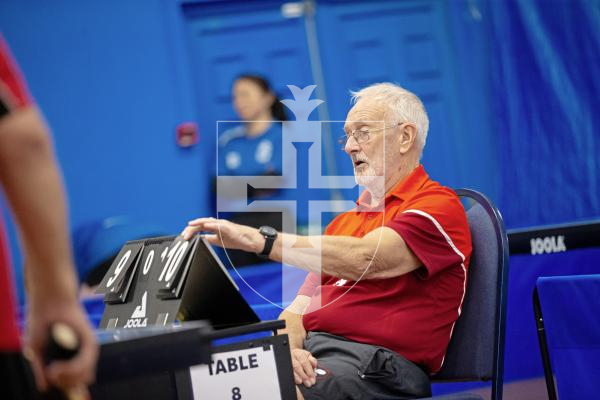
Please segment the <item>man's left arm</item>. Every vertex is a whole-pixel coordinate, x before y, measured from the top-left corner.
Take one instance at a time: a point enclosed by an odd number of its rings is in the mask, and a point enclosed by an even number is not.
[[[347,236],[324,235],[320,236],[303,236],[280,233],[276,239],[269,257],[272,260],[295,266],[308,271],[354,281],[361,279],[382,279],[396,277],[418,269],[422,264],[399,234],[391,228],[384,227],[373,230],[362,238]],[[238,249],[258,254],[264,249],[265,239],[256,228],[235,224],[226,220],[219,220],[212,218],[200,218],[190,222],[184,233],[184,238],[189,239],[196,232],[206,232],[204,236],[211,244],[231,249]]]

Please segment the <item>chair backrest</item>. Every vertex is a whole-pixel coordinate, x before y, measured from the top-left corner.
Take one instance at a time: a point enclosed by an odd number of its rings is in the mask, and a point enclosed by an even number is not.
[[[487,197],[480,193],[469,189],[457,189],[456,193],[464,203],[472,238],[473,249],[468,272],[467,289],[461,315],[455,325],[442,370],[432,378],[434,382],[455,381],[492,380],[492,399],[502,399],[502,383],[508,262],[508,241],[501,215],[497,209]]]

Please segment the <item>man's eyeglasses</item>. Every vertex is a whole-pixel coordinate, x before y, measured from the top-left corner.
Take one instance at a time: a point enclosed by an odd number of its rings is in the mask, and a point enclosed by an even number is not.
[[[338,139],[338,143],[342,146],[343,151],[346,145],[346,144],[350,137],[354,137],[358,145],[366,142],[370,140],[372,133],[382,131],[386,129],[390,129],[403,124],[405,122],[398,122],[383,127],[381,128],[371,129],[363,127],[353,130],[347,134],[343,135]]]

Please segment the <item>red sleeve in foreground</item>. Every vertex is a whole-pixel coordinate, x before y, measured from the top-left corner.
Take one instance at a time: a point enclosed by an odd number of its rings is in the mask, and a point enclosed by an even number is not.
[[[8,113],[16,109],[30,105],[32,101],[25,82],[16,63],[12,57],[8,46],[0,33],[0,105],[2,115]]]

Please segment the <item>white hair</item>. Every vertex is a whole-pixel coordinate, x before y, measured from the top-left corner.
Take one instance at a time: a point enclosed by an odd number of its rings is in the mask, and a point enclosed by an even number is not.
[[[374,100],[385,104],[389,113],[388,115],[396,121],[393,122],[411,122],[415,124],[417,129],[417,138],[416,142],[419,155],[421,155],[426,142],[429,125],[429,119],[423,104],[418,96],[396,84],[390,83],[377,83],[356,91],[351,91],[352,100],[352,104],[356,104],[359,100],[364,99]]]

